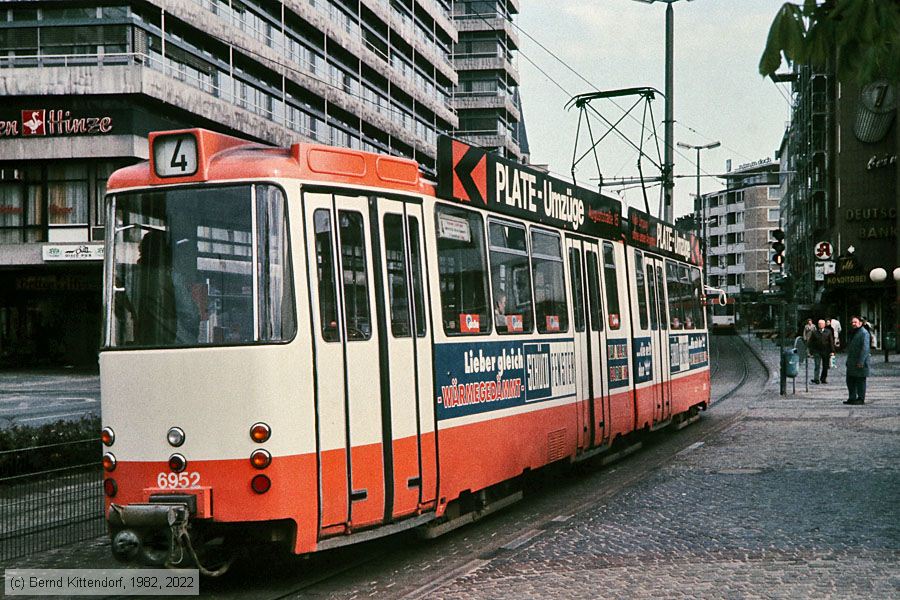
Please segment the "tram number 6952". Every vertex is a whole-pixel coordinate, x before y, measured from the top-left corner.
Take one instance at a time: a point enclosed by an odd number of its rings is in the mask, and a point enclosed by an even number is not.
[[[200,483],[200,473],[196,472],[168,473],[160,472],[157,477],[157,487],[163,489],[194,488],[199,487]]]

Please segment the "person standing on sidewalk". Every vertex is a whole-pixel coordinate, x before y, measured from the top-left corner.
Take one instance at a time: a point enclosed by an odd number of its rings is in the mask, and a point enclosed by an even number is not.
[[[835,317],[830,318],[830,325],[833,331],[834,335],[835,347],[838,348],[841,346],[841,339],[840,335],[842,330],[841,322]]]
[[[833,332],[830,328],[826,328],[826,321],[823,319],[819,319],[817,328],[810,336],[808,343],[808,348],[814,359],[814,377],[811,381],[816,384],[822,383],[823,384],[827,383],[827,377],[830,365],[830,361],[835,349]]]
[[[846,379],[849,395],[844,404],[861,405],[865,403],[866,387],[866,379],[869,373],[870,340],[871,336],[858,316],[853,316],[850,323],[851,328],[848,334],[848,340],[846,346],[847,357],[846,366]]]
[[[803,326],[802,335],[804,341],[808,346],[810,338],[812,334],[816,329],[816,327],[811,319],[808,318]]]

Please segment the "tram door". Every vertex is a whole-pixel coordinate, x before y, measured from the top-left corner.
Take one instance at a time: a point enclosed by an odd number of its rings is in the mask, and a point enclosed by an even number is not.
[[[384,519],[385,499],[381,398],[375,383],[379,381],[379,332],[376,318],[368,198],[327,193],[304,193],[304,210],[314,341],[317,426],[319,439],[320,505],[320,534],[339,533],[347,528],[378,523]]]
[[[390,445],[386,472],[389,500],[387,517],[393,518],[415,513],[419,508],[434,501],[436,494],[436,438],[434,430],[434,407],[432,401],[433,378],[432,358],[426,298],[427,291],[422,237],[423,217],[421,205],[379,198],[373,213],[373,239],[380,238],[380,282],[386,325],[382,332],[385,352],[382,358],[382,396],[390,424],[390,433],[385,428],[385,443]]]
[[[584,448],[602,443],[606,437],[606,416],[608,409],[608,390],[605,385],[603,352],[605,336],[602,319],[600,280],[598,266],[598,247],[596,243],[583,240],[568,238],[567,242],[573,303],[573,319],[577,362],[579,370],[578,396],[581,401],[578,406],[579,430],[579,447]]]
[[[659,321],[655,297],[656,288],[650,256],[636,249],[629,249],[632,256],[631,266],[633,286],[630,291],[634,295],[632,327],[634,332],[634,382],[638,413],[638,428],[646,425],[655,426],[666,419],[663,389],[664,376],[661,370],[660,356],[664,349],[658,333]]]
[[[656,395],[657,403],[654,414],[654,423],[665,421],[671,417],[671,383],[670,354],[668,333],[668,320],[665,281],[663,270],[663,261],[645,254],[644,270],[648,293],[648,304],[650,312],[651,337],[653,349],[653,376],[654,386],[658,391]]]
[[[572,323],[575,342],[574,348],[577,373],[578,373],[576,384],[577,446],[579,450],[588,449],[593,438],[593,370],[590,333],[587,323],[585,275],[582,240],[567,238],[566,243],[568,249],[569,277],[571,288],[573,315]]]

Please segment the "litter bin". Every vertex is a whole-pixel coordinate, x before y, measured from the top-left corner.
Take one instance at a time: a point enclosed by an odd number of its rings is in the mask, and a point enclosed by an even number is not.
[[[793,378],[797,377],[799,370],[799,355],[795,349],[785,349],[782,353],[782,370],[785,377]]]

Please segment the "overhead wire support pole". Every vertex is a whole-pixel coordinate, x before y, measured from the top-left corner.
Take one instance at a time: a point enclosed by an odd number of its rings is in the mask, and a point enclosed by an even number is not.
[[[673,59],[674,15],[672,2],[668,2],[666,9],[666,54],[665,95],[665,162],[663,172],[665,180],[663,193],[664,207],[662,219],[670,224],[674,221],[673,212],[673,202],[674,174],[673,155],[674,135],[673,131],[674,119]]]

